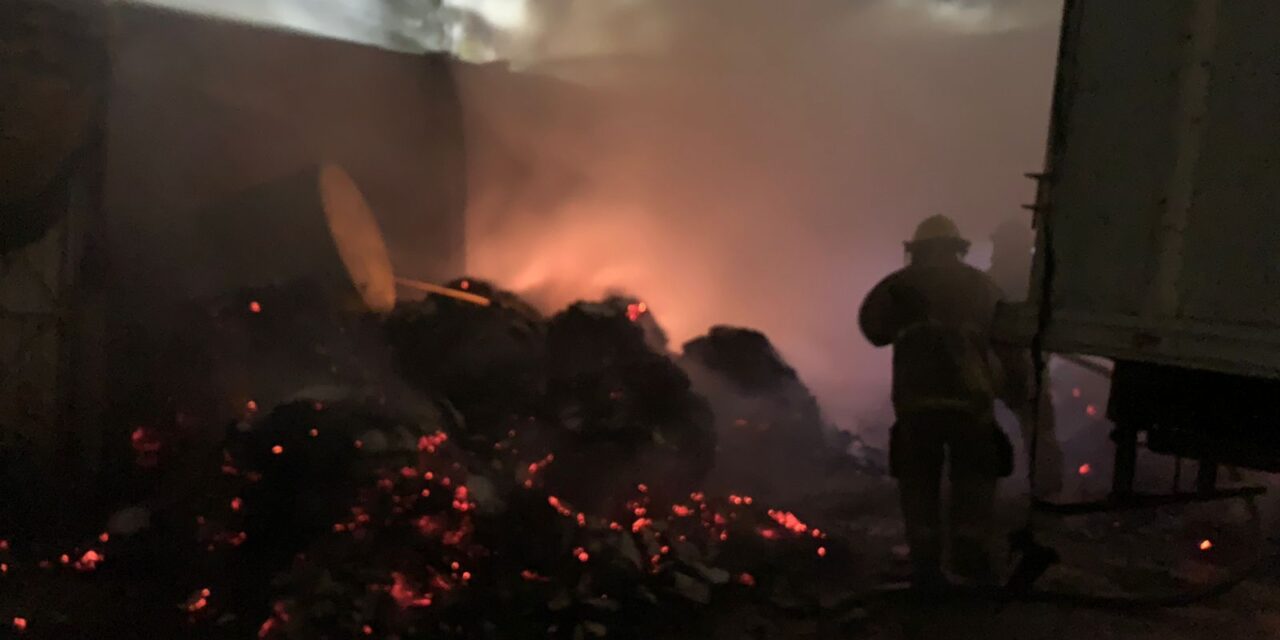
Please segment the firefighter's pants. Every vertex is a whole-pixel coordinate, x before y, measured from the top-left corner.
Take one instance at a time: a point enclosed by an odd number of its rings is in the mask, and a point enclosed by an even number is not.
[[[992,578],[992,569],[989,554],[995,492],[998,479],[1005,474],[1012,461],[1007,439],[992,419],[959,412],[926,412],[900,416],[892,432],[890,450],[892,473],[898,481],[914,579],[920,582],[941,580],[944,524],[941,512],[941,489],[944,461],[950,461],[950,501],[946,523],[950,541],[951,566],[959,576],[985,582]]]

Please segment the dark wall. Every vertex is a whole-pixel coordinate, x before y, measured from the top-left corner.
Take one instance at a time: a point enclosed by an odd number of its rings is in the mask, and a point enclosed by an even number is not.
[[[165,267],[148,263],[154,252],[146,240],[184,216],[193,216],[250,187],[292,176],[325,161],[341,165],[352,175],[380,220],[398,274],[441,280],[462,273],[464,262],[465,167],[460,112],[448,58],[401,54],[353,44],[199,18],[158,9],[117,5],[112,33],[112,85],[109,110],[106,203],[115,262],[127,272]]]

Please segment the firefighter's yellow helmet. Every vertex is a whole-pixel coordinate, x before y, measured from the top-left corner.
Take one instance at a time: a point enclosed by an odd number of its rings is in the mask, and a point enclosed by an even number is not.
[[[934,215],[921,222],[917,227],[911,241],[913,244],[932,240],[947,240],[964,241],[955,222],[945,215]]]

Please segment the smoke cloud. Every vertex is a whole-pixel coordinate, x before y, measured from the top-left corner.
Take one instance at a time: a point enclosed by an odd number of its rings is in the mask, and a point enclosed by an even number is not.
[[[830,418],[847,428],[887,407],[889,357],[865,344],[855,324],[860,299],[880,277],[903,264],[902,241],[927,214],[948,213],[975,243],[974,261],[981,262],[988,233],[1032,197],[1033,187],[1021,174],[1041,167],[1053,73],[1060,1],[834,0],[563,0],[535,2],[523,28],[493,31],[493,49],[522,71],[516,79],[491,70],[459,72],[469,126],[471,189],[468,250],[471,272],[524,292],[550,306],[620,288],[645,299],[678,344],[718,323],[746,325],[766,332],[819,396]]]

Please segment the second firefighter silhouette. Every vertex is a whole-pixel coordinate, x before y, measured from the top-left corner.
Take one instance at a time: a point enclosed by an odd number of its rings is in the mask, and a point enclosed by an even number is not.
[[[1012,446],[994,419],[994,401],[1004,382],[998,360],[990,345],[993,320],[1003,293],[988,275],[962,262],[969,247],[950,218],[935,216],[924,220],[906,245],[910,264],[882,280],[868,295],[860,311],[860,326],[867,339],[876,346],[894,345],[892,399],[897,420],[891,432],[890,471],[898,482],[915,583],[923,587],[944,585],[941,500],[943,461],[950,462],[950,558],[956,575],[984,583],[992,578],[989,548],[997,480],[1012,473]]]

